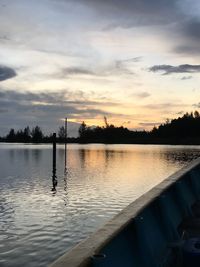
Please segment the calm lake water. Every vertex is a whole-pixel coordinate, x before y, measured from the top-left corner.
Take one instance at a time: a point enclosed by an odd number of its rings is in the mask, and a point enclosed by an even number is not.
[[[200,156],[200,146],[132,145],[68,145],[67,158],[67,174],[64,176],[64,147],[59,145],[57,151],[57,173],[58,183],[56,192],[52,192],[52,145],[0,144],[0,266],[35,266],[46,266],[87,236],[101,226],[131,202],[193,159]]]

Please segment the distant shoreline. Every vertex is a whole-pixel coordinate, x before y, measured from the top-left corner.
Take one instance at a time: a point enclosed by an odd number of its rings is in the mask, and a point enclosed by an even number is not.
[[[152,145],[200,145],[200,138],[195,138],[189,137],[191,138],[179,139],[164,139],[166,138],[160,139],[162,138],[154,139],[147,139],[143,140],[139,139],[135,140],[127,140],[123,142],[102,142],[95,140],[93,140],[85,142],[81,142],[77,139],[79,138],[73,138],[76,140],[69,140],[68,139],[67,144],[105,144],[105,145],[112,144],[119,144],[123,145],[130,144]],[[12,141],[0,140],[0,143],[19,144],[28,144],[33,145],[48,144],[52,144],[52,142],[50,141],[34,142],[16,141]],[[60,142],[58,139],[57,144],[64,144],[64,142]]]
[[[83,121],[79,128],[78,137],[69,137],[66,127],[62,126],[59,129],[56,137],[56,132],[53,134],[45,135],[39,125],[35,125],[32,129],[28,126],[23,129],[16,130],[12,128],[6,136],[0,138],[0,142],[19,143],[30,143],[34,144],[43,143],[51,143],[56,138],[57,144],[58,143],[65,143],[67,137],[67,143],[90,144],[90,143],[109,144],[143,144],[178,145],[200,145],[200,113],[197,111],[189,113],[185,113],[182,117],[179,117],[170,121],[168,120],[163,124],[158,127],[154,127],[151,131],[139,130],[141,131],[131,130],[122,126],[118,127],[108,123],[105,116],[105,126],[100,127],[100,126],[93,127],[87,126],[85,122]]]

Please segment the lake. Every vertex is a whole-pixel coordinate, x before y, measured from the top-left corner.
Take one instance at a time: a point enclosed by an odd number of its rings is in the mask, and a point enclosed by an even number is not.
[[[46,266],[71,248],[80,241],[100,227],[123,208],[190,161],[200,156],[200,146],[141,145],[113,145],[93,144],[87,145],[69,144],[67,152],[67,174],[64,173],[64,162],[65,154],[63,145],[57,145],[57,177],[58,183],[56,191],[52,191],[52,145],[8,144],[0,143],[0,150],[0,266],[29,266]]]

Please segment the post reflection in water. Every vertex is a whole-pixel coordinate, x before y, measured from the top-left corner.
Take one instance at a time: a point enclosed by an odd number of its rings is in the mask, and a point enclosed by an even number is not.
[[[58,176],[54,175],[52,177],[52,192],[56,193],[56,189],[57,185],[58,181],[57,183],[57,177]]]
[[[64,191],[67,192],[67,177],[68,173],[67,160],[67,152],[66,147],[64,151],[65,156],[64,169],[64,180],[63,178],[64,182]],[[66,206],[66,203],[65,204]]]
[[[66,175],[68,171],[67,166],[67,152],[66,147],[64,151],[65,156],[64,167],[64,174]]]
[[[56,133],[53,133],[53,167],[52,174],[53,172],[52,179],[52,186],[53,184],[52,191],[55,192],[56,192],[57,183],[56,168]]]
[[[64,205],[67,206],[68,206],[69,202],[68,197],[68,185],[67,183],[68,179],[67,181],[68,176],[68,172],[67,165],[66,167],[63,180],[64,184],[64,188],[63,186],[64,192],[63,198],[64,200]]]
[[[66,193],[67,191],[67,178],[68,174],[69,170],[68,172],[67,159],[67,150],[65,150],[59,149],[58,152],[59,161],[63,162],[63,157],[64,159],[64,174],[63,178],[64,184],[64,188],[63,188]],[[56,191],[57,184],[58,186],[58,181],[57,177],[56,172],[55,162],[53,164],[52,175],[53,173],[52,178],[52,190],[54,194],[55,194],[57,190]],[[66,202],[65,200],[65,204],[66,206]],[[55,159],[53,160],[55,161]]]

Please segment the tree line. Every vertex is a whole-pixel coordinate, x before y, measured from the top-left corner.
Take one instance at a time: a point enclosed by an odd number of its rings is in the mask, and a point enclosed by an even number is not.
[[[53,134],[45,135],[40,127],[37,125],[31,129],[29,128],[31,127],[27,126],[23,129],[16,130],[12,128],[11,128],[9,132],[6,136],[2,137],[0,137],[0,141],[3,142],[17,142],[22,143],[20,142],[27,143],[47,143],[52,142],[52,138]],[[65,130],[63,126],[59,128],[57,135],[57,141],[60,142],[64,142],[65,140]],[[73,142],[77,139],[75,138],[67,138],[67,141],[69,142]]]
[[[83,122],[79,129],[79,142],[85,143],[89,142],[100,143],[125,143],[164,144],[200,144],[200,115],[198,111],[194,111],[196,112],[186,113],[181,117],[176,118],[171,120],[167,119],[167,121],[159,126],[154,128],[150,131],[133,131],[126,128],[122,126],[120,127],[116,127],[113,125],[107,123],[107,118],[105,121],[105,126],[101,127],[89,127]]]
[[[181,117],[175,119],[169,120],[157,127],[155,127],[150,131],[142,131],[130,130],[127,128],[122,126],[118,127],[108,123],[106,118],[104,118],[105,122],[105,126],[89,127],[83,121],[79,129],[79,137],[75,138],[67,138],[67,142],[80,143],[122,143],[155,144],[200,144],[200,115],[198,111],[194,111],[196,112],[186,113]],[[45,135],[40,127],[36,126],[31,129],[28,126],[23,129],[18,130],[10,129],[9,133],[4,137],[0,137],[0,142],[17,142],[30,143],[28,142],[37,143],[45,143],[52,142],[52,134]],[[57,141],[62,143],[65,142],[65,129],[62,125],[57,132]]]

